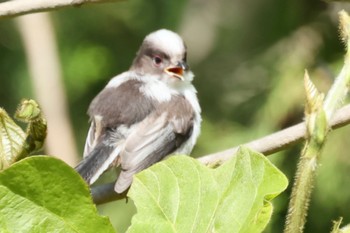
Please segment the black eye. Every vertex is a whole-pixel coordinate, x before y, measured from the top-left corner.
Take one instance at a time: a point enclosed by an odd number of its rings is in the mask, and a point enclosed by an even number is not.
[[[159,56],[155,56],[153,57],[153,61],[156,65],[160,65],[162,62],[163,61],[161,57]]]

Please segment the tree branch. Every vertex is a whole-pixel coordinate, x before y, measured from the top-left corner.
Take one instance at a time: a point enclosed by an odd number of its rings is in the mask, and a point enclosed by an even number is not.
[[[244,144],[247,147],[258,152],[262,153],[266,156],[282,150],[295,144],[303,140],[305,135],[306,130],[304,122],[295,125],[290,127],[269,135]],[[223,162],[231,158],[235,154],[239,147],[234,147],[234,148],[211,154],[198,158],[198,160],[204,164]],[[350,123],[350,103],[337,111],[331,121],[330,125],[332,129],[339,128],[346,125]]]
[[[304,139],[306,130],[304,122],[298,124],[261,138],[255,140],[244,144],[246,146],[265,155],[269,155],[287,148],[303,140]],[[92,194],[95,204],[101,204],[106,203],[111,201],[123,199],[126,196],[122,194],[118,194],[114,192],[114,183],[108,183],[110,184],[99,185],[101,186],[92,187]],[[229,149],[219,152],[200,157],[197,159],[202,163],[207,165],[210,164],[219,164],[233,157],[237,151],[239,147],[234,147]],[[332,129],[339,128],[346,125],[350,123],[350,103],[337,111],[332,120],[330,125]]]
[[[111,183],[109,183],[96,186],[91,188],[91,194],[93,198],[93,202],[96,204],[100,204],[107,203],[113,201],[120,200],[126,198],[126,197],[128,190],[120,194],[116,193],[114,190],[115,183],[113,182]]]
[[[72,6],[75,7],[88,4],[100,3],[120,1],[121,0],[36,0],[32,1],[26,0],[13,0],[0,3],[0,19],[13,17],[30,13],[42,12],[47,11],[55,10]]]

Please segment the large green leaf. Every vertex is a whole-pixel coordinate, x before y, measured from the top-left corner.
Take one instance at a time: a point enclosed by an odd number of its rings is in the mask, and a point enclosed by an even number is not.
[[[194,159],[186,156],[175,156],[163,161],[140,173],[136,176],[128,195],[134,200],[138,213],[133,217],[131,226],[127,232],[141,232],[158,233],[176,232],[180,233],[195,232],[201,233],[214,232],[232,233],[237,232],[261,232],[269,221],[272,213],[272,205],[270,201],[287,187],[288,182],[285,176],[262,155],[242,147],[240,152],[232,159],[216,169],[206,167]]]
[[[2,172],[0,175],[0,232],[20,233],[29,232],[46,232],[44,233],[57,232],[67,233],[74,232],[90,233],[103,232],[114,232],[109,220],[105,217],[99,216],[90,196],[88,188],[76,172],[62,161],[46,156],[36,156],[21,160]]]

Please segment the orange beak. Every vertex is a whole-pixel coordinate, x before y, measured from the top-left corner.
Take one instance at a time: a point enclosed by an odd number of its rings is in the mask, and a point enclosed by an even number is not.
[[[165,72],[170,75],[181,80],[182,81],[184,81],[183,72],[183,71],[182,67],[174,66],[176,67],[169,67],[165,69]]]
[[[179,62],[179,64],[175,66],[171,66],[165,69],[164,71],[168,74],[172,76],[181,80],[182,81],[184,81],[184,77],[183,75],[185,70],[188,69],[188,65],[183,62]]]

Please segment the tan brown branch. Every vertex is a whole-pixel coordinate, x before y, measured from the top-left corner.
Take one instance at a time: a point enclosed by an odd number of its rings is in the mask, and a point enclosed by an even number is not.
[[[56,10],[68,7],[75,7],[88,4],[112,2],[121,1],[119,0],[32,0],[34,1],[26,0],[13,0],[0,3],[0,19],[4,18],[8,18],[22,15],[30,13],[42,12],[47,11]]]
[[[267,156],[276,152],[284,149],[299,142],[304,139],[305,133],[305,126],[304,122],[295,125],[290,127],[269,135],[244,144],[246,146]],[[234,147],[226,150],[208,155],[198,158],[198,160],[205,164],[216,163],[220,161],[225,161],[232,157],[235,153],[239,147]],[[343,126],[349,124],[350,120],[350,104],[338,110],[335,115],[331,121],[332,130]]]

